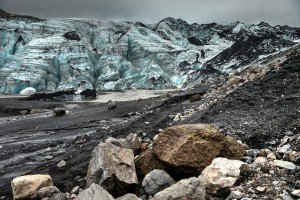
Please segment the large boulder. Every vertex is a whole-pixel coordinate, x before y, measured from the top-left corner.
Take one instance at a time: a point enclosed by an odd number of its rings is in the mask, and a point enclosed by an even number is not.
[[[135,165],[138,176],[143,178],[144,176],[150,172],[155,169],[163,169],[165,168],[164,164],[160,161],[151,149],[148,149],[135,158]]]
[[[130,133],[126,138],[118,138],[110,137],[104,142],[109,143],[111,143],[123,148],[126,148],[131,149],[136,153],[137,153],[141,146],[141,144],[137,136],[137,134]]]
[[[91,160],[88,168],[87,179],[87,188],[93,183],[99,184],[110,193],[116,196],[120,196],[125,194],[129,192],[134,192],[136,188],[138,183],[134,162],[133,150],[119,147],[111,143],[100,143],[93,151]]]
[[[211,164],[204,169],[202,173],[199,177],[199,179],[201,183],[205,188],[207,192],[208,193],[217,196],[221,196],[223,197],[230,194],[230,188],[236,185],[238,182],[242,174],[246,168],[246,163],[243,162],[238,160],[229,160],[225,158],[215,158]]]
[[[169,174],[162,170],[155,169],[145,176],[142,182],[142,186],[144,190],[147,194],[152,196],[170,186],[175,183],[176,183],[175,181]]]
[[[108,193],[105,189],[100,186],[96,184],[92,183],[90,187],[80,192],[75,198],[75,200],[114,200],[113,196]]]
[[[227,137],[221,134],[219,131],[208,124],[194,124],[192,125],[180,125],[167,128],[163,133],[158,136],[153,145],[154,151],[157,157],[172,171],[179,177],[184,177],[199,176],[203,169],[211,163],[214,158],[219,157],[225,157],[231,159],[242,159],[246,149],[246,147],[242,145],[231,137]]]
[[[194,177],[188,179],[184,179],[169,187],[162,191],[155,194],[153,198],[149,198],[152,200],[175,200],[173,199],[180,200],[205,200],[206,196],[206,193],[204,188],[201,184],[198,178]]]
[[[37,198],[37,194],[40,189],[46,187],[53,186],[53,182],[50,176],[48,175],[44,175],[40,174],[38,175],[29,175],[17,177],[12,180],[11,184],[14,200],[32,199],[36,199]]]
[[[45,198],[49,198],[53,196],[53,194],[60,193],[59,189],[57,187],[53,186],[48,186],[50,187],[45,187],[40,189],[37,194],[37,196],[41,199]]]

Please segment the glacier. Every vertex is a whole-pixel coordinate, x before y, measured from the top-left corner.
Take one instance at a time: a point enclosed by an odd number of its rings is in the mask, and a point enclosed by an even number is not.
[[[217,72],[222,73],[230,73],[239,68],[256,61],[260,56],[272,53],[293,45],[300,39],[300,33],[299,29],[286,26],[272,26],[266,23],[254,24],[246,24],[238,22],[227,25],[213,24],[190,24],[180,19],[167,18],[155,24],[146,24],[139,22],[126,22],[104,21],[89,19],[51,19],[21,18],[0,18],[0,93],[7,94],[18,94],[26,88],[32,88],[38,92],[47,92],[82,89],[109,90],[123,90],[136,88],[143,89],[160,89],[183,88],[196,84]],[[207,69],[213,69],[209,74]]]

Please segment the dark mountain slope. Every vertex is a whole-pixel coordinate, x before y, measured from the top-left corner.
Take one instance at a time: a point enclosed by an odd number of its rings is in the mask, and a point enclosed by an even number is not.
[[[276,71],[272,71],[260,80],[249,82],[215,104],[206,112],[195,116],[187,120],[186,123],[195,123],[204,122],[217,124],[228,134],[234,135],[246,142],[246,143],[252,147],[261,147],[273,144],[274,142],[278,142],[291,127],[299,127],[300,111],[300,54],[298,49],[298,52],[287,60],[283,65],[282,69]],[[299,131],[297,128],[292,131]]]

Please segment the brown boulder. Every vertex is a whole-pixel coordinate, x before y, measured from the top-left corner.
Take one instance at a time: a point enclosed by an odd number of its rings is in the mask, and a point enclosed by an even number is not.
[[[210,165],[213,159],[217,157],[222,157],[239,160],[243,157],[246,147],[242,145],[232,138],[224,136],[215,128],[208,124],[195,124],[191,125],[184,125],[169,127],[163,133],[158,136],[157,140],[153,143],[154,152],[159,159],[173,172],[175,176],[184,177],[198,176],[206,166]]]
[[[155,169],[164,169],[164,165],[156,156],[153,151],[149,149],[145,151],[137,157],[135,159],[135,165],[138,176],[143,178],[147,174]]]

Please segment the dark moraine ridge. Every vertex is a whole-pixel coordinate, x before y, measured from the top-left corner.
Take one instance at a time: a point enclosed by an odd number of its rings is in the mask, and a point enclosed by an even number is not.
[[[261,79],[246,83],[244,86],[238,88],[232,93],[219,101],[208,110],[208,111],[196,114],[195,117],[187,119],[184,123],[196,123],[203,122],[218,124],[226,133],[234,135],[252,147],[256,147],[261,148],[269,145],[274,141],[278,142],[284,136],[284,132],[288,130],[292,127],[299,127],[300,123],[300,55],[299,50],[284,63],[282,69],[276,71],[272,71]]]

